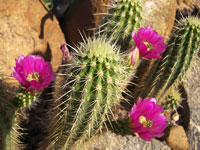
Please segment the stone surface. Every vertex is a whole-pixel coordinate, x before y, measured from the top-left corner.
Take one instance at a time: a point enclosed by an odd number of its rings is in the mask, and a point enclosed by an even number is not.
[[[107,131],[100,136],[93,139],[86,144],[86,149],[93,150],[151,150],[149,149],[156,150],[170,150],[170,149],[166,144],[154,139],[150,142],[143,141],[142,139],[135,136],[127,135],[125,136],[117,135],[114,133],[109,132],[111,131]]]
[[[0,68],[5,76],[10,78],[6,81],[11,84],[16,85],[17,81],[9,77],[12,71],[10,67],[15,65],[15,59],[21,54],[25,55],[34,54],[39,54],[43,56],[46,61],[50,61],[53,67],[53,70],[56,71],[59,64],[61,64],[62,58],[62,54],[59,48],[61,44],[65,42],[65,39],[63,34],[55,17],[48,10],[46,6],[42,1],[38,0],[1,0],[0,5],[0,46],[1,44],[0,51],[1,55],[0,56]]]
[[[192,120],[190,123],[189,132],[188,130],[188,135],[189,139],[188,137],[190,145],[190,150],[199,150],[200,148],[200,127],[199,123],[198,125],[193,122]]]
[[[140,0],[143,8],[143,13],[142,15],[143,19],[142,26],[144,26],[151,25],[153,28],[155,30],[165,38],[165,42],[168,40],[171,34],[172,28],[174,24],[175,17],[176,11],[176,0]]]
[[[184,129],[182,126],[174,126],[170,128],[169,135],[167,139],[167,142],[170,147],[176,150],[188,150],[189,148],[188,140]]]
[[[187,9],[191,10],[195,7],[200,8],[200,0],[177,0],[178,8],[180,10]]]
[[[190,109],[190,125],[188,133],[188,137],[190,145],[190,149],[193,150],[199,150],[200,148],[200,116],[199,118],[200,110],[200,81],[199,83],[200,77],[200,57],[196,57],[196,58],[192,64],[186,75],[184,82],[184,86],[186,90],[188,97],[188,101]]]

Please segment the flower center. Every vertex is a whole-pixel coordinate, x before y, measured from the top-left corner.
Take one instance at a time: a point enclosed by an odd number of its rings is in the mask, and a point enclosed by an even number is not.
[[[33,72],[35,73],[28,74],[27,79],[27,81],[31,81],[34,80],[38,82],[39,80],[39,74],[37,72]]]
[[[150,120],[146,120],[146,117],[145,116],[141,116],[139,117],[139,121],[143,126],[144,127],[152,127],[152,121]]]
[[[147,47],[147,51],[151,51],[152,45],[151,43],[145,42],[144,43]]]

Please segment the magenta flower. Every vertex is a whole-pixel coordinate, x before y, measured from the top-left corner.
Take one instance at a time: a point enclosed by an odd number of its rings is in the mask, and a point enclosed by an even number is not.
[[[21,55],[17,58],[19,59],[15,59],[16,63],[16,67],[12,67],[13,73],[12,72],[11,76],[17,79],[26,89],[30,91],[35,90],[41,90],[46,87],[50,85],[51,82],[55,79],[55,75],[52,71],[52,70],[51,66],[49,62],[45,62],[43,58],[39,56],[31,55],[29,55],[25,57],[22,55]]]
[[[151,141],[153,137],[159,137],[163,136],[163,132],[164,130],[167,126],[167,121],[165,117],[161,112],[163,111],[163,108],[160,106],[156,104],[156,99],[154,98],[145,98],[143,101],[140,97],[136,105],[135,103],[130,113],[130,116],[131,130],[141,137],[143,140],[147,141]]]
[[[134,39],[135,43],[135,47],[139,47],[138,48],[140,52],[140,56],[144,58],[162,58],[159,54],[165,51],[166,47],[165,43],[164,42],[164,38],[155,31],[154,30],[153,31],[151,26],[147,26],[146,28],[140,28],[137,33],[137,34],[134,32],[132,32],[132,38]]]

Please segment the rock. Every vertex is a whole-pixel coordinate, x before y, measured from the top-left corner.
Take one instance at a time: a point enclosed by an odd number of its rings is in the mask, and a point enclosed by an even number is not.
[[[13,85],[17,85],[17,81],[9,77],[12,71],[10,67],[15,65],[15,59],[21,54],[25,55],[34,54],[39,54],[43,56],[45,60],[51,62],[53,67],[53,71],[56,71],[58,67],[62,61],[62,54],[59,48],[61,44],[65,42],[64,36],[55,17],[48,9],[42,0],[1,0],[0,5],[0,46],[1,44],[0,51],[1,55],[0,56],[0,70],[2,70],[4,76],[8,77],[6,82]]]
[[[190,123],[189,131],[188,132],[188,138],[189,136],[188,140],[189,138],[190,148],[192,150],[199,150],[200,148],[200,124],[196,125],[192,120]]]
[[[88,35],[87,36],[87,37],[93,35],[93,31],[91,29],[96,28],[99,21],[99,16],[93,14],[105,12],[106,10],[106,6],[103,4],[108,4],[110,0],[81,0],[79,1],[75,1],[70,10],[68,15],[65,17],[63,26],[63,30],[67,38],[69,44],[73,46],[75,45],[82,40],[80,33]]]
[[[176,0],[140,0],[142,5],[143,11],[143,16],[142,14],[143,19],[142,26],[144,26],[151,25],[153,28],[155,30],[165,38],[165,42],[167,42],[168,41],[171,34],[172,28],[174,24],[175,17],[176,11]]]
[[[196,150],[200,149],[200,116],[199,118],[200,110],[200,100],[199,102],[200,96],[200,81],[199,83],[200,77],[200,56],[198,57],[196,57],[192,63],[189,70],[188,71],[183,82],[184,84],[184,86],[188,96],[188,102],[190,109],[190,125],[188,133],[188,137],[190,145],[190,149],[192,150]]]
[[[169,146],[175,150],[188,150],[189,148],[188,140],[184,129],[182,126],[174,126],[170,128],[169,135],[167,139],[167,142]]]
[[[200,8],[200,0],[177,0],[178,8],[180,10],[188,9],[191,10],[195,7]]]
[[[135,136],[128,135],[124,136],[118,135],[109,131],[107,131],[101,135],[94,138],[86,144],[86,149],[93,150],[151,150],[149,149],[156,150],[170,150],[170,149],[166,144],[154,139],[150,142],[144,141],[140,138]]]

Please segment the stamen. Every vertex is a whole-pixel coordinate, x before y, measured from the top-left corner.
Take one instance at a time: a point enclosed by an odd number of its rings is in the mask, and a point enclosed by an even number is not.
[[[39,80],[39,74],[36,72],[32,73],[34,74],[29,73],[31,74],[28,74],[27,79],[27,81],[31,81],[34,80],[38,82]]]
[[[139,122],[144,125],[144,123],[145,125],[147,121],[145,116],[140,116],[139,118]]]
[[[145,42],[144,43],[147,47],[147,51],[151,51],[152,45],[151,43]]]
[[[150,120],[147,121],[145,116],[141,116],[139,117],[139,121],[143,126],[144,127],[152,127],[152,121]]]

